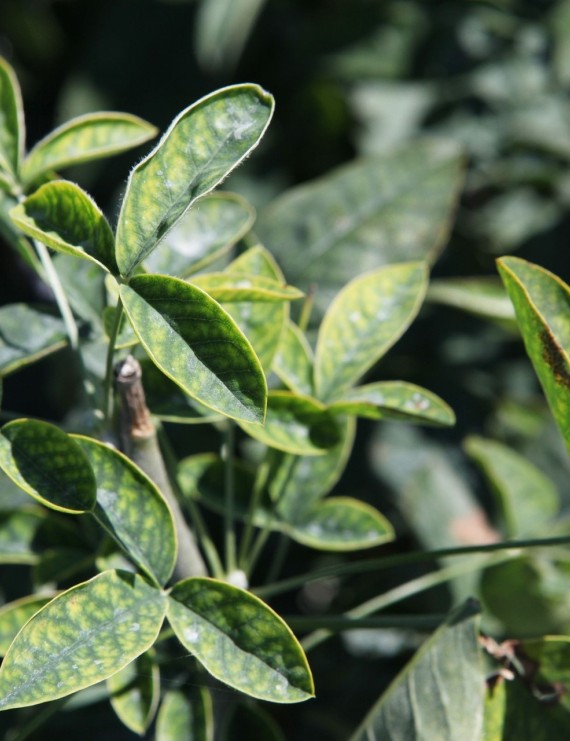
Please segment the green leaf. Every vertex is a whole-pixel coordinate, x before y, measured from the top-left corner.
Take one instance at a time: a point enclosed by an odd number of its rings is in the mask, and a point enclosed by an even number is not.
[[[119,331],[115,338],[115,349],[122,349],[131,347],[140,343],[131,325],[128,321],[124,313],[122,313],[119,321],[120,325]],[[106,336],[110,339],[112,334],[116,317],[117,306],[106,306],[103,310],[102,314],[103,324]]]
[[[203,269],[229,251],[249,230],[253,224],[255,217],[253,207],[244,199],[236,194],[223,192],[213,192],[199,199],[187,213],[174,225],[161,242],[159,248],[150,253],[145,261],[145,265],[149,272],[173,275],[183,277]]]
[[[427,267],[425,263],[415,262],[390,265],[356,278],[339,293],[327,312],[319,331],[315,360],[315,385],[318,398],[324,401],[341,397],[344,391],[359,379],[401,336],[418,313],[427,288]]]
[[[45,511],[33,509],[20,509],[13,511],[0,512],[0,564],[35,564],[39,558],[39,554],[37,542],[37,535],[40,528],[45,522]]]
[[[57,180],[45,184],[9,212],[14,223],[27,235],[42,242],[54,250],[93,261],[104,269],[114,273],[118,272],[114,255],[114,238],[111,228],[104,216],[90,196],[75,184],[64,180]]]
[[[531,670],[533,683],[543,696],[543,702],[559,701],[566,711],[570,711],[570,636],[545,636],[538,639],[528,639],[521,642],[522,655],[531,661],[534,665]],[[549,693],[555,696],[549,697]]]
[[[264,373],[249,343],[229,315],[203,291],[178,279],[165,276],[141,275],[132,279],[129,285],[121,285],[121,299],[134,329],[153,362],[188,394],[209,408],[233,418],[249,422],[263,422],[266,400],[266,383]]]
[[[193,277],[191,283],[201,288],[217,301],[224,303],[247,302],[258,302],[266,304],[295,300],[303,297],[302,291],[272,279],[233,271],[231,272],[209,273]]]
[[[498,259],[498,269],[515,309],[516,317],[526,348],[567,447],[570,451],[570,358],[568,353],[570,346],[570,288],[559,278],[543,268],[518,258],[510,257]]]
[[[313,380],[313,352],[304,334],[297,325],[289,321],[284,331],[281,335],[279,345],[272,364],[272,369],[283,383],[284,383],[293,391],[300,394],[314,395]]]
[[[161,592],[148,584],[140,577],[132,573],[108,571],[70,589],[56,597],[37,613],[20,632],[12,644],[0,669],[0,709],[23,707],[63,697],[105,679],[119,671],[153,644],[161,627],[165,612],[165,598]]]
[[[539,532],[552,521],[559,509],[559,495],[553,482],[523,456],[506,446],[494,441],[472,436],[464,442],[465,450],[481,468],[496,494],[504,517],[508,537],[524,536]]]
[[[156,741],[212,741],[213,735],[213,718],[211,697],[206,687],[192,687],[184,693],[179,690],[170,690],[165,693],[157,718],[156,731]]]
[[[431,738],[440,741],[480,741],[483,725],[483,698],[484,680],[482,663],[478,645],[476,609],[471,601],[451,614],[445,624],[432,635],[391,684],[351,737],[351,741],[366,741],[370,739],[400,739],[407,741],[424,741]]]
[[[0,466],[11,479],[27,493],[48,507],[64,512],[76,514],[92,510],[95,505],[96,488],[93,471],[87,458],[77,442],[57,427],[48,423],[24,419],[8,423],[0,430]]]
[[[94,333],[100,331],[102,321],[107,301],[107,291],[105,282],[108,274],[102,270],[98,264],[90,260],[78,260],[74,257],[63,253],[58,253],[53,256],[53,261],[60,281],[63,287],[66,296],[74,312],[82,319],[89,323]]]
[[[516,327],[513,307],[506,294],[504,287],[494,278],[485,277],[481,278],[450,278],[431,281],[427,293],[427,300],[456,308],[484,319],[494,320],[509,328]]]
[[[46,173],[53,170],[60,170],[69,166],[120,153],[147,141],[156,135],[157,129],[147,122],[131,114],[116,112],[100,112],[81,115],[67,122],[54,130],[35,145],[26,158],[22,167],[22,176],[26,184],[30,185]]]
[[[287,522],[293,523],[302,519],[303,513],[312,507],[314,502],[326,495],[336,483],[344,470],[353,446],[356,426],[353,419],[337,417],[336,421],[340,435],[339,442],[322,455],[314,456],[284,457],[280,454],[276,454],[277,463],[273,466],[269,480],[269,491],[279,514]]]
[[[73,436],[84,452],[93,469],[97,486],[97,502],[93,514],[101,525],[108,531],[129,557],[154,580],[162,585],[169,579],[175,564],[177,552],[176,534],[170,508],[155,485],[140,469],[125,456],[109,446],[87,437]]]
[[[159,666],[153,658],[151,652],[147,651],[139,656],[120,671],[107,679],[107,687],[109,691],[111,704],[118,717],[127,728],[140,735],[144,734],[154,717],[158,704],[160,692],[160,679]]]
[[[362,273],[389,263],[424,259],[431,263],[446,240],[452,213],[462,179],[462,163],[456,146],[449,141],[424,141],[414,143],[388,154],[351,163],[311,183],[297,187],[286,193],[261,214],[256,230],[261,239],[277,257],[289,281],[306,292],[311,283],[319,286],[315,298],[315,317],[321,316],[334,297],[347,282]]]
[[[340,441],[340,434],[335,417],[321,403],[310,397],[298,395],[287,391],[271,391],[268,396],[267,415],[263,426],[239,423],[242,428],[252,437],[270,447],[298,455],[320,455]]]
[[[300,645],[284,621],[264,603],[252,594],[231,585],[212,579],[195,577],[187,579],[174,586],[168,598],[168,618],[178,638],[183,644],[214,677],[236,689],[257,698],[280,703],[289,703],[302,701],[314,696],[314,687],[308,663]]]
[[[257,144],[268,126],[274,107],[273,98],[257,85],[245,84],[225,88],[206,96],[183,111],[173,122],[156,148],[131,172],[118,221],[117,232],[117,261],[122,274],[129,277],[140,262],[146,259],[162,238],[184,214],[194,201],[214,188],[246,157]]]
[[[24,118],[20,87],[13,69],[6,60],[0,57],[0,168],[7,170],[11,175],[18,175],[20,159],[23,155],[25,133],[24,126]]]
[[[25,304],[11,304],[0,308],[0,375],[5,375],[34,362],[64,347],[67,343],[66,331],[62,320],[49,314],[31,307]]]
[[[374,383],[349,389],[342,394],[342,399],[329,405],[330,411],[346,414],[352,414],[371,419],[385,419],[400,420],[438,426],[447,426],[455,424],[455,416],[452,409],[439,397],[426,389],[412,384],[400,381],[387,381]]]
[[[290,534],[293,539],[305,545],[322,550],[341,551],[350,551],[376,546],[394,539],[394,530],[385,517],[373,507],[361,501],[347,497],[331,497],[317,503],[309,509],[303,512],[302,516],[291,528]]]
[[[52,596],[44,596],[30,595],[1,606],[0,609],[0,656],[4,656],[15,637],[19,631],[23,626],[37,611],[51,600]]]
[[[239,739],[254,739],[258,741],[286,741],[285,737],[272,716],[259,705],[241,703],[234,707],[232,712],[225,716],[220,741],[235,741]]]

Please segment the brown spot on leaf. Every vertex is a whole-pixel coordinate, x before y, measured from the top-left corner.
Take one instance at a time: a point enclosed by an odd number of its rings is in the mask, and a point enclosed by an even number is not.
[[[564,361],[563,356],[557,343],[551,332],[545,329],[540,332],[540,339],[543,347],[542,358],[552,370],[556,383],[570,389],[570,374]]]

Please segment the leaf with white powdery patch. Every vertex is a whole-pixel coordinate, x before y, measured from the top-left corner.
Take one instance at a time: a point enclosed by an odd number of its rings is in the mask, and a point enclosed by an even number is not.
[[[53,599],[30,620],[18,634],[7,653],[0,669],[0,710],[29,706],[63,697],[105,679],[119,671],[153,644],[160,630],[165,614],[165,597],[160,591],[152,587],[139,576],[128,572],[108,571],[70,589]]]
[[[128,277],[140,262],[144,260],[196,199],[213,189],[242,161],[257,144],[268,126],[274,107],[273,98],[257,85],[245,84],[224,88],[201,99],[183,111],[173,122],[158,145],[132,172],[129,178],[117,226],[117,261],[122,274]]]
[[[299,643],[284,621],[260,599],[241,589],[213,579],[196,577],[179,582],[172,590],[168,598],[167,616],[176,635],[183,644],[214,677],[236,689],[256,698],[281,703],[301,702],[310,698],[314,695],[313,681],[305,655]]]
[[[133,278],[128,285],[121,286],[121,300],[135,331],[153,362],[188,394],[206,406],[237,420],[260,423],[264,420],[267,388],[264,373],[250,344],[228,313],[202,290],[176,278],[154,275],[141,275]]]

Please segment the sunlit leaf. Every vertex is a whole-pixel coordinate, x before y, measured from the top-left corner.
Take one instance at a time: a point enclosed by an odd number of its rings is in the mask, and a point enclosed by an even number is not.
[[[222,89],[203,98],[181,112],[171,125],[155,149],[131,172],[117,225],[117,261],[122,274],[128,276],[150,254],[157,244],[182,216],[194,201],[214,188],[247,156],[260,140],[272,115],[274,105],[272,97],[257,85],[245,84]]]
[[[0,168],[4,169],[14,175],[18,173],[20,160],[23,154],[25,133],[22,101],[20,88],[14,71],[5,59],[0,57],[0,110],[1,114],[0,125]]]
[[[11,479],[27,493],[48,507],[68,513],[80,513],[92,510],[95,504],[95,479],[89,461],[77,442],[56,426],[43,422],[23,419],[8,423],[1,429],[0,440],[0,466]]]
[[[141,275],[132,279],[129,285],[121,285],[121,299],[136,333],[154,363],[187,393],[209,408],[233,418],[253,422],[263,422],[266,399],[266,381],[258,360],[249,343],[229,315],[202,290],[175,278],[152,275]]]
[[[150,651],[142,654],[120,671],[107,679],[107,686],[110,696],[111,704],[115,712],[124,725],[136,734],[143,735],[153,719],[158,704],[160,692],[160,675],[158,666]]]
[[[10,304],[0,308],[0,375],[5,375],[40,359],[45,356],[62,348],[68,343],[64,324],[61,319],[25,304]]]
[[[261,302],[266,304],[299,299],[303,296],[302,292],[291,286],[285,285],[270,278],[233,272],[208,273],[193,277],[191,283],[201,288],[218,301],[224,303],[247,302]]]
[[[56,597],[36,614],[20,632],[12,644],[0,669],[0,709],[23,707],[59,698],[103,680],[119,671],[153,644],[162,624],[165,611],[165,598],[161,592],[147,584],[142,578],[132,573],[108,571],[70,589]]]
[[[111,112],[87,113],[71,120],[54,130],[35,145],[26,158],[22,167],[22,176],[27,184],[31,184],[43,174],[52,170],[60,170],[69,166],[122,152],[147,141],[155,136],[157,132],[156,128],[142,119],[127,113]]]
[[[205,687],[185,687],[185,691],[177,690],[170,690],[165,693],[157,718],[156,731],[156,741],[213,741],[213,725],[212,702],[210,694]]]
[[[296,324],[289,321],[283,333],[282,333],[277,351],[273,359],[272,369],[280,379],[293,391],[300,394],[313,395],[313,352],[305,336]]]
[[[319,331],[315,360],[315,384],[317,397],[323,401],[341,397],[344,391],[359,379],[401,336],[419,311],[427,286],[427,267],[425,263],[413,262],[386,266],[357,278],[347,285],[336,297],[326,314]]]
[[[4,656],[13,640],[19,631],[23,626],[37,611],[51,600],[53,596],[39,595],[30,595],[3,605],[0,609],[0,656]]]
[[[211,674],[221,681],[253,697],[280,703],[299,702],[310,698],[314,691],[312,679],[306,658],[299,643],[282,619],[258,598],[245,591],[226,583],[206,578],[190,578],[175,585],[168,598],[168,618],[178,638]]]

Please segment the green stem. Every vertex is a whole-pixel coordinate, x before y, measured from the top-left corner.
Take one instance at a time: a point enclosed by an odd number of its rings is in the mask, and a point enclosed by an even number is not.
[[[379,629],[394,628],[420,630],[430,630],[436,628],[444,622],[447,616],[443,613],[423,616],[409,615],[401,615],[354,617],[346,615],[296,616],[286,616],[282,619],[296,632],[319,629],[326,630],[332,634],[357,629]]]
[[[119,300],[116,307],[108,345],[106,363],[106,368],[104,386],[104,413],[107,426],[110,426],[113,412],[113,391],[114,369],[114,357],[115,347],[120,328],[123,311],[122,302]]]
[[[271,562],[265,581],[267,583],[273,583],[281,571],[289,549],[290,542],[290,538],[283,533],[279,533],[277,546],[272,556]]]
[[[225,502],[224,535],[226,569],[228,574],[232,573],[236,569],[237,557],[236,549],[235,516],[234,512],[235,500],[234,464],[235,450],[235,427],[233,422],[227,420],[225,427],[224,461],[225,465]]]
[[[570,535],[559,537],[505,541],[497,543],[440,549],[428,551],[419,551],[380,558],[333,565],[319,569],[268,585],[257,588],[253,590],[256,594],[264,599],[301,587],[308,582],[323,578],[344,576],[369,572],[374,572],[403,565],[435,561],[445,557],[469,555],[479,553],[488,553],[504,550],[514,551],[519,549],[570,544]],[[519,554],[510,554],[511,557]]]
[[[79,335],[77,325],[73,316],[71,309],[55,268],[47,247],[41,242],[34,240],[34,244],[47,278],[49,284],[54,294],[56,302],[65,325],[68,338],[72,349],[77,351],[79,342]]]
[[[266,485],[270,469],[268,462],[264,461],[258,468],[250,501],[246,518],[246,522],[240,545],[239,555],[238,559],[239,567],[244,570],[246,569],[246,556],[251,546],[255,525],[255,513],[259,504],[264,489]]]
[[[301,312],[298,323],[299,327],[304,333],[308,327],[314,303],[314,298],[316,290],[316,286],[312,283],[308,288]]]

